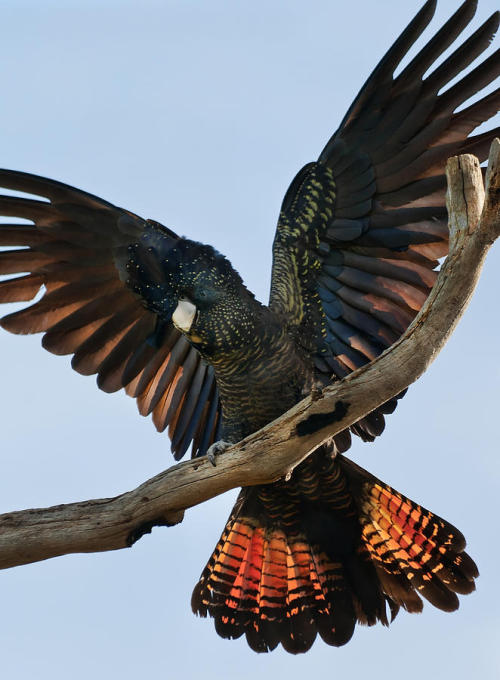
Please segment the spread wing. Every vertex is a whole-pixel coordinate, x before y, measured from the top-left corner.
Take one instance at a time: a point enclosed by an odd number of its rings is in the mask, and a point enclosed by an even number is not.
[[[498,11],[440,65],[423,77],[471,21],[478,3],[466,1],[396,78],[393,73],[430,21],[437,3],[429,0],[398,39],[364,85],[338,129],[326,145],[317,162],[306,165],[294,179],[284,199],[273,247],[273,264],[270,307],[284,317],[305,351],[312,357],[319,379],[341,378],[376,357],[404,332],[423,304],[435,280],[438,259],[447,253],[448,230],[447,226],[445,162],[450,156],[470,152],[485,161],[492,139],[500,134],[498,129],[469,138],[470,133],[499,110],[500,89],[456,113],[456,109],[500,74],[500,52],[496,52],[451,87],[448,83],[472,63],[489,45],[499,25]],[[395,410],[395,399],[357,423],[351,430],[370,441],[384,428],[383,414]],[[347,432],[338,446],[343,450],[351,443]]]
[[[34,304],[2,318],[1,325],[8,331],[21,334],[43,332],[42,346],[56,354],[73,354],[72,368],[85,375],[96,374],[99,387],[109,393],[123,388],[136,399],[141,415],[151,414],[158,431],[168,430],[175,458],[180,458],[192,443],[192,455],[203,455],[218,435],[220,415],[219,399],[213,371],[170,322],[172,300],[166,295],[167,283],[162,277],[160,262],[180,239],[169,229],[119,208],[96,197],[55,181],[20,172],[0,169],[0,188],[37,196],[41,199],[0,194],[0,216],[24,218],[25,224],[0,223],[0,274],[12,276],[0,282],[0,302],[22,302],[31,300],[43,289],[43,294]]]

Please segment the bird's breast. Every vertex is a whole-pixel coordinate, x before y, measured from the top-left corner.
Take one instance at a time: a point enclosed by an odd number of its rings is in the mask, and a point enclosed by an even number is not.
[[[214,364],[222,407],[222,438],[227,441],[238,441],[280,416],[303,397],[304,386],[309,382],[311,370],[290,338],[284,337],[270,341],[259,338],[231,360],[220,365]]]

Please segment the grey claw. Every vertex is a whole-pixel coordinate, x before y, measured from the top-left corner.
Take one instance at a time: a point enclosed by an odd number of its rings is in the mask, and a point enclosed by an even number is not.
[[[325,385],[320,380],[314,382],[311,388],[310,393],[311,399],[312,401],[316,401],[321,398]]]
[[[211,464],[215,467],[216,465],[216,455],[222,453],[230,447],[231,443],[223,440],[219,440],[211,445],[208,450],[206,455]]]

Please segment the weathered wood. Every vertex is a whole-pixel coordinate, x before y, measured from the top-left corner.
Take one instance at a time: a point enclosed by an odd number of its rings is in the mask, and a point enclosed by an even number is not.
[[[0,516],[0,569],[71,553],[113,550],[129,546],[154,526],[171,525],[182,520],[184,510],[235,487],[272,482],[285,475],[326,439],[347,427],[406,388],[423,373],[445,344],[470,300],[488,250],[500,233],[500,142],[496,139],[492,145],[486,182],[486,200],[479,165],[475,157],[467,155],[450,159],[447,166],[449,223],[451,236],[450,253],[422,310],[403,336],[377,359],[326,390],[320,395],[311,395],[277,420],[221,454],[215,468],[204,458],[178,464],[150,479],[136,489],[116,497],[9,513]],[[303,436],[298,435],[297,426],[315,414],[335,412],[339,415],[337,421]]]

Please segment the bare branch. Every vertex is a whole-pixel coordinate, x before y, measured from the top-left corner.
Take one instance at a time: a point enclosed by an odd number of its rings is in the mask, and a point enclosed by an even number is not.
[[[70,553],[114,550],[129,546],[154,526],[174,524],[182,520],[184,510],[235,487],[272,482],[285,475],[325,440],[344,429],[400,392],[419,377],[442,349],[464,311],[474,291],[487,251],[500,233],[500,141],[496,139],[491,148],[485,197],[479,163],[474,156],[466,155],[450,159],[447,166],[449,223],[451,232],[450,253],[423,308],[405,334],[377,359],[326,390],[318,397],[312,394],[280,418],[231,448],[219,458],[215,468],[204,458],[178,464],[147,481],[136,489],[114,498],[94,500],[40,509],[0,514],[0,569]]]

